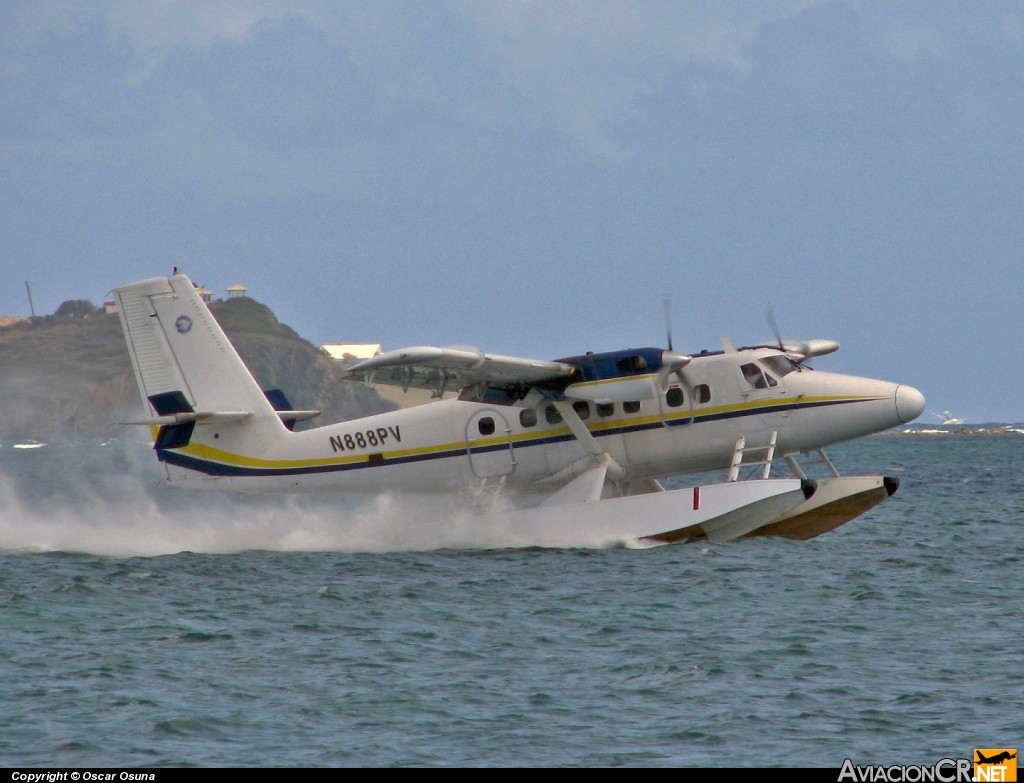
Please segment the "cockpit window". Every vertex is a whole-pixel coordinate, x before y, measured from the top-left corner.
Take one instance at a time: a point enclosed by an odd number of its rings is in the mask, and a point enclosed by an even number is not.
[[[757,389],[763,389],[777,386],[778,382],[773,378],[765,373],[757,364],[752,363],[748,363],[741,366],[741,370],[745,378],[752,388]]]
[[[760,361],[765,365],[777,376],[781,378],[790,373],[799,369],[796,363],[786,355],[777,355],[763,358]]]

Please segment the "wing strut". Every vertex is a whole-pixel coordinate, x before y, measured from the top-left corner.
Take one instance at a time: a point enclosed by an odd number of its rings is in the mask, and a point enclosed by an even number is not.
[[[596,466],[604,469],[605,477],[617,486],[627,475],[625,469],[606,451],[599,445],[596,439],[583,422],[574,408],[566,400],[554,400],[553,404],[562,416],[577,440],[594,460]]]

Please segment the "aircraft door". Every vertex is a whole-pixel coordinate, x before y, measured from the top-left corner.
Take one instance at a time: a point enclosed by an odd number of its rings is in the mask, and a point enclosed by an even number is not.
[[[505,417],[497,410],[490,408],[477,411],[467,422],[465,433],[467,453],[472,474],[479,478],[493,478],[509,475],[514,472],[516,465],[511,429]]]

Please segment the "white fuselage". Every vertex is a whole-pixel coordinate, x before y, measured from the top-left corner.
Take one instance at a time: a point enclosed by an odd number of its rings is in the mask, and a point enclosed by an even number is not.
[[[893,427],[918,417],[925,403],[917,389],[888,382],[796,368],[779,371],[781,352],[770,347],[694,356],[679,380],[674,375],[666,391],[638,401],[566,401],[593,437],[590,446],[574,434],[554,403],[535,389],[510,405],[467,399],[451,399],[297,432],[266,423],[258,439],[245,422],[198,423],[187,447],[160,452],[171,480],[226,489],[267,492],[326,491],[445,491],[492,481],[518,491],[547,492],[595,465],[594,444],[623,470],[618,480],[625,485],[688,472],[728,467],[740,435],[749,447],[766,446],[776,432],[776,456],[808,451]],[[751,364],[763,373],[763,379],[750,379]],[[274,437],[266,437],[266,428],[273,426]]]

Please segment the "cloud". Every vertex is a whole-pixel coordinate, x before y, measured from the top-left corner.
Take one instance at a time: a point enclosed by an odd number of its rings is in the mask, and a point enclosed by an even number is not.
[[[52,161],[94,154],[105,160],[136,159],[148,182],[195,182],[195,189],[220,199],[276,192],[286,197],[338,188],[374,193],[380,186],[377,161],[420,160],[425,170],[444,171],[467,158],[466,151],[516,143],[566,150],[586,160],[625,162],[650,141],[652,125],[661,134],[674,127],[683,143],[698,123],[723,133],[707,110],[732,104],[736,82],[756,83],[760,69],[814,85],[772,108],[753,89],[748,102],[754,110],[791,116],[805,96],[826,97],[864,47],[836,27],[859,19],[858,34],[873,37],[874,54],[901,61],[942,56],[969,40],[1020,40],[1019,14],[1006,10],[973,22],[969,12],[936,14],[916,5],[866,4],[849,7],[813,0],[764,3],[626,2],[619,0],[536,0],[342,3],[331,0],[288,2],[231,0],[139,3],[134,0],[62,0],[6,6],[0,13],[0,96],[7,110],[0,120],[0,155],[17,161],[27,148]],[[813,51],[809,61],[826,67],[781,69],[763,50],[780,46]],[[800,38],[808,33],[833,36],[847,59],[831,63],[826,48]],[[727,116],[725,128],[750,129]],[[819,26],[795,23],[817,15]]]
[[[128,47],[133,56],[121,59],[122,80],[150,90],[170,63],[178,65],[179,87],[198,90],[221,75],[212,69],[212,52],[232,48],[271,58],[277,45],[289,46],[296,27],[318,37],[333,56],[310,62],[310,67],[331,66],[315,76],[329,86],[340,63],[356,74],[373,103],[359,108],[387,114],[431,106],[480,133],[500,132],[510,126],[532,133],[554,133],[590,155],[623,159],[634,149],[629,125],[642,117],[644,101],[672,80],[689,79],[699,88],[696,77],[685,72],[688,66],[710,67],[723,75],[740,74],[751,66],[746,52],[764,26],[803,12],[814,0],[761,4],[597,2],[593,0],[478,2],[458,0],[427,5],[393,2],[339,4],[328,0],[286,3],[225,0],[218,2],[156,2],[67,0],[60,2],[30,4],[8,12],[6,42],[12,43],[6,65],[32,58],[39,41],[48,37],[81,42],[83,27],[99,28],[105,41],[91,40],[91,46]],[[179,68],[183,57],[196,59],[193,69]],[[340,89],[324,91],[339,100]]]
[[[481,59],[493,69],[515,114],[521,114],[536,126],[550,125],[590,153],[619,160],[630,155],[634,147],[627,127],[643,113],[643,102],[674,79],[694,79],[689,88],[698,89],[698,82],[683,70],[690,65],[710,66],[725,76],[743,73],[750,66],[746,50],[764,25],[801,12],[814,2],[778,3],[737,7],[718,3],[644,3],[575,1],[554,3],[531,0],[485,4],[469,2],[458,3],[459,13],[470,22],[481,50]]]

